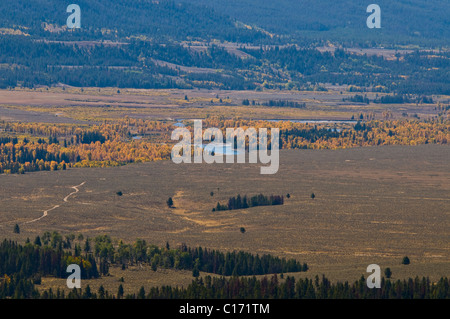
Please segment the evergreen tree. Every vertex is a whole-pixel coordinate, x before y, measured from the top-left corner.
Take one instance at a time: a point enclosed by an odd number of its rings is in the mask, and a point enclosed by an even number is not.
[[[83,294],[83,298],[85,299],[89,299],[93,296],[92,295],[91,289],[89,285],[87,285]]]
[[[140,299],[145,299],[146,297],[145,290],[143,286],[141,286],[141,287],[138,294],[137,298]]]
[[[384,273],[385,273],[386,278],[389,278],[387,279],[391,278],[392,273],[390,268],[386,268]]]
[[[105,289],[102,284],[99,288],[98,293],[99,300],[100,299],[105,299]]]
[[[405,265],[409,265],[410,263],[410,261],[408,257],[406,255],[404,258],[403,256],[402,264]]]
[[[122,284],[120,284],[118,288],[117,298],[119,299],[123,298],[124,292],[124,290]]]
[[[89,253],[91,249],[90,245],[90,241],[89,238],[86,238],[86,239],[83,250],[85,253]]]

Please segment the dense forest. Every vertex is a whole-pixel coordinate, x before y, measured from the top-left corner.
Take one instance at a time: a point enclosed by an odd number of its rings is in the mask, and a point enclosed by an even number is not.
[[[366,19],[369,15],[366,11],[367,6],[373,2],[358,0],[341,0],[337,1],[321,0],[279,0],[275,1],[267,0],[177,0],[182,3],[191,3],[210,7],[239,20],[262,28],[272,32],[302,39],[306,38],[336,40],[359,46],[370,45],[376,43],[401,45],[413,43],[418,44],[428,43],[441,44],[450,37],[448,25],[448,18],[450,7],[447,0],[428,1],[424,0],[380,0],[375,3],[381,7],[381,29],[375,30],[368,29],[366,25]]]
[[[287,276],[284,281],[275,275],[269,278],[257,279],[255,277],[245,278],[234,277],[230,278],[212,278],[208,276],[193,281],[186,289],[169,287],[153,288],[147,293],[142,294],[142,287],[139,294],[127,295],[126,298],[138,298],[193,299],[446,299],[450,298],[449,278],[441,278],[437,283],[433,283],[427,278],[418,278],[392,282],[388,279],[382,278],[380,289],[369,289],[364,277],[353,283],[343,282],[331,283],[324,275],[320,280],[318,276],[313,280],[301,278],[297,280],[293,277]],[[76,292],[72,297],[77,298]]]
[[[194,277],[197,277],[199,271],[217,274],[227,276],[234,275],[238,276],[247,275],[260,275],[287,272],[296,272],[307,271],[308,267],[306,263],[301,263],[293,259],[278,258],[271,255],[265,255],[261,256],[239,251],[223,253],[219,251],[199,247],[197,248],[190,248],[183,244],[178,248],[173,249],[167,244],[165,248],[160,248],[154,245],[149,245],[143,240],[138,240],[133,244],[126,244],[121,241],[116,245],[114,245],[111,238],[106,236],[98,236],[94,239],[95,245],[93,249],[94,255],[109,263],[122,265],[123,270],[130,265],[138,263],[145,263],[151,266],[154,271],[159,267],[192,270]]]
[[[364,278],[351,284],[347,282],[331,283],[324,275],[320,280],[318,276],[313,280],[304,278],[296,279],[290,276],[283,277],[283,273],[307,271],[308,266],[292,259],[287,260],[269,255],[259,256],[244,252],[224,253],[203,248],[190,248],[183,244],[179,248],[173,249],[167,243],[165,248],[149,245],[143,239],[131,244],[120,243],[106,235],[88,238],[71,234],[64,236],[56,232],[46,232],[41,236],[37,236],[33,242],[28,239],[24,245],[5,239],[0,245],[0,298],[86,299],[131,298],[182,299],[232,299],[236,298],[245,299],[337,299],[351,298],[412,299],[441,299],[450,298],[449,278],[442,278],[436,282],[431,282],[428,278],[391,281],[383,277],[380,289],[369,289]],[[106,291],[102,285],[96,293],[88,285],[81,289],[74,289],[68,293],[61,289],[38,291],[43,276],[67,278],[66,267],[70,264],[80,264],[83,279],[96,278],[106,275],[111,264],[122,264],[122,270],[134,263],[149,263],[154,271],[158,267],[193,270],[193,277],[199,277],[199,271],[218,274],[223,276],[197,278],[186,288],[166,286],[152,288],[146,292],[144,287],[132,294],[124,295],[123,288],[119,283],[117,292]],[[258,279],[254,275],[276,274],[269,278],[265,277]]]
[[[82,32],[54,32],[65,25],[67,17],[66,8],[69,2],[65,3],[55,0],[16,1],[2,1],[0,5],[0,27],[8,28],[15,27],[34,36],[62,39],[109,39],[124,38],[128,36],[143,36],[155,39],[175,39],[179,40],[194,39],[216,39],[236,42],[271,43],[291,41],[304,42],[334,40],[342,41],[354,46],[365,46],[377,44],[389,45],[422,44],[433,46],[445,45],[445,40],[449,38],[448,20],[449,8],[447,0],[436,0],[432,2],[421,0],[404,0],[396,1],[380,0],[376,3],[382,8],[382,29],[370,30],[365,25],[368,14],[366,10],[368,3],[364,1],[342,0],[338,1],[316,0],[306,0],[302,1],[288,0],[271,1],[267,0],[189,0],[165,0],[155,1],[139,0],[126,0],[118,2],[113,0],[80,0],[76,2],[82,9]]]
[[[280,195],[274,195],[266,196],[262,194],[255,195],[249,198],[245,194],[242,198],[240,194],[235,197],[230,197],[227,205],[222,205],[218,202],[216,207],[211,210],[214,211],[232,210],[239,209],[244,209],[252,207],[262,206],[283,205],[284,203],[284,196]]]
[[[154,39],[175,39],[179,40],[194,39],[217,39],[241,42],[250,42],[268,38],[266,34],[237,25],[233,19],[215,12],[213,9],[189,4],[177,4],[170,0],[153,1],[139,0],[124,0],[120,1],[110,0],[79,0],[75,2],[81,7],[81,30],[76,30],[72,32],[57,32],[64,30],[69,13],[66,13],[66,9],[70,2],[62,2],[58,0],[18,0],[16,1],[1,1],[0,6],[0,28],[17,28],[30,35],[49,39],[68,40],[106,40],[121,39],[131,36],[143,36]]]
[[[164,248],[149,244],[144,240],[139,239],[130,245],[106,235],[100,235],[94,238],[85,238],[81,234],[77,237],[72,234],[63,236],[57,232],[46,232],[41,236],[37,236],[32,243],[29,238],[24,246],[6,239],[0,244],[0,277],[10,276],[19,273],[23,277],[43,276],[50,275],[61,278],[67,277],[65,270],[68,265],[74,263],[80,265],[82,269],[82,278],[86,279],[93,278],[108,274],[109,265],[120,265],[124,269],[135,264],[149,264],[155,272],[157,267],[199,271],[228,276],[261,275],[279,273],[308,271],[307,263],[301,263],[294,259],[279,258],[267,254],[260,256],[240,251],[236,251],[224,253],[219,251],[200,247],[192,248],[182,244],[177,248],[171,248],[168,242]]]
[[[364,96],[356,94],[357,95],[347,98],[343,98],[343,101],[348,101],[352,102],[369,104],[371,102],[385,104],[401,104],[406,103],[429,104],[433,104],[433,98],[424,95],[415,97],[416,98],[411,98],[406,95],[396,94],[398,95],[387,95],[371,100],[365,95]]]
[[[378,56],[356,55],[343,50],[337,50],[333,53],[326,52],[322,53],[313,49],[299,49],[293,46],[281,48],[271,48],[266,50],[242,49],[259,61],[264,61],[269,65],[275,65],[284,70],[288,70],[303,88],[309,83],[333,83],[375,88],[380,85],[392,92],[419,94],[450,94],[448,79],[450,70],[448,61],[450,54],[445,52],[441,57],[435,59],[429,58],[429,52],[415,52],[407,55],[402,59],[398,58],[393,61]],[[405,73],[409,74],[407,80],[401,78]],[[297,79],[296,74],[302,74],[302,80]]]
[[[275,2],[266,0],[224,1],[147,1],[81,0],[76,2],[82,9],[82,29],[68,30],[65,25],[67,17],[66,6],[55,0],[1,1],[0,9],[0,88],[48,86],[64,84],[79,87],[107,87],[156,89],[165,88],[199,88],[232,90],[257,89],[297,89],[322,88],[324,83],[352,85],[367,88],[382,87],[384,92],[420,94],[450,94],[448,81],[450,53],[445,48],[449,30],[446,26],[449,7],[445,0],[427,3],[423,0],[381,1],[383,9],[383,29],[369,30],[365,25],[367,3],[344,0],[337,2],[284,0]],[[338,48],[335,52],[320,52],[315,48],[330,45],[333,38],[334,47],[382,47],[415,43],[414,48],[433,48],[433,51],[417,51],[389,59],[378,56],[357,55]],[[187,71],[184,67],[209,68],[208,72]],[[226,46],[232,43],[239,52]],[[167,67],[166,62],[174,64]]]
[[[154,135],[160,135],[163,142],[171,139],[168,132],[172,129],[172,125],[154,121],[146,121],[131,119],[125,119],[112,122],[105,122],[101,125],[85,126],[44,124],[34,123],[18,123],[0,122],[0,129],[5,136],[0,139],[0,173],[21,173],[46,170],[63,170],[69,167],[99,167],[123,165],[127,163],[169,159],[171,148],[167,145],[162,145]],[[153,135],[153,140],[133,140],[131,132],[143,135]],[[20,139],[16,137],[17,133],[28,136]]]
[[[153,287],[146,291],[143,285],[136,293],[124,295],[122,285],[118,286],[117,292],[107,291],[102,285],[95,293],[88,284],[84,289],[74,289],[68,293],[63,290],[54,291],[50,289],[40,293],[29,283],[24,287],[30,291],[29,298],[55,299],[175,299],[450,299],[449,279],[445,277],[436,282],[431,282],[427,277],[393,281],[389,279],[381,278],[381,289],[368,289],[364,276],[352,283],[344,282],[331,283],[324,275],[320,279],[317,275],[314,280],[305,278],[296,279],[290,276],[283,279],[276,275],[271,277],[259,279],[255,277],[234,277],[228,278],[207,276],[193,280],[191,284],[185,288],[167,286]]]
[[[250,101],[249,99],[245,99],[242,101],[242,105],[246,106],[253,105],[251,106],[257,105],[261,105],[269,107],[279,107],[300,108],[306,108],[306,103],[302,103],[294,101],[282,100],[268,100],[270,101],[259,103],[261,102],[257,102],[254,100]]]
[[[67,265],[76,264],[80,266],[82,279],[98,278],[109,274],[110,265],[121,265],[123,270],[134,264],[146,264],[151,265],[151,270],[156,271],[158,267],[169,269],[191,270],[194,277],[199,277],[200,271],[225,276],[247,276],[308,271],[307,263],[302,264],[296,260],[275,257],[271,255],[254,255],[246,252],[236,251],[225,253],[200,247],[191,248],[183,244],[178,248],[172,249],[167,242],[165,249],[147,243],[143,240],[138,240],[132,244],[119,243],[107,235],[98,236],[92,239],[71,234],[64,236],[56,232],[46,232],[41,236],[37,236],[32,243],[29,238],[24,246],[13,241],[5,239],[0,245],[0,299],[5,297],[24,298],[36,297],[37,293],[33,286],[41,283],[41,278],[45,276],[51,276],[59,278],[65,278],[69,275],[66,271]]]
[[[14,35],[0,36],[0,88],[13,88],[19,86],[32,88],[41,85],[50,86],[64,84],[78,87],[161,88],[216,88],[228,90],[235,89],[287,89],[308,90],[313,87],[319,91],[321,83],[327,83],[367,88],[373,91],[394,92],[398,94],[450,94],[448,79],[450,75],[449,52],[437,52],[417,51],[392,60],[377,56],[358,55],[339,49],[332,53],[294,46],[256,48],[243,46],[239,49],[245,56],[239,57],[234,53],[219,45],[210,45],[201,50],[194,50],[183,44],[172,42],[163,43],[140,40],[131,40],[113,45],[105,43],[78,44],[74,42],[66,42],[34,40],[28,37]],[[195,68],[206,68],[208,72],[196,72]],[[183,67],[195,67],[187,72]],[[167,67],[166,62],[173,64]]]
[[[0,121],[0,173],[21,173],[46,170],[62,170],[72,167],[96,167],[117,166],[132,163],[170,159],[172,141],[169,136],[174,123],[127,118],[122,120],[106,121],[101,124],[89,126],[82,125],[23,123]],[[370,113],[365,116],[361,113],[356,123],[349,127],[342,127],[304,123],[256,121],[237,119],[226,120],[212,117],[204,121],[205,127],[217,127],[223,130],[243,126],[258,128],[262,127],[271,128],[275,127],[280,129],[280,146],[284,149],[331,149],[366,146],[389,145],[448,144],[450,140],[449,121],[442,116],[437,119],[423,121],[415,120],[389,120],[389,113],[386,113],[387,120],[382,121],[372,119]],[[256,203],[284,203],[280,196],[271,198],[264,196],[260,198],[245,198],[249,207]],[[243,201],[239,205],[237,198],[231,198],[227,204],[220,204],[214,209],[218,210],[243,208]],[[143,137],[137,140],[132,137],[137,134]],[[448,111],[448,106],[441,107]],[[193,126],[186,126],[192,130]]]

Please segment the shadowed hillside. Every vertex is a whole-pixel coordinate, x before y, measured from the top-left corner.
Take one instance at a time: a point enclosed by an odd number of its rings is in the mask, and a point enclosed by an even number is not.
[[[353,40],[370,39],[376,38],[397,43],[407,40],[411,40],[417,43],[429,38],[442,40],[450,38],[450,23],[448,17],[450,13],[450,3],[446,0],[427,1],[423,0],[400,0],[396,1],[382,0],[373,1],[351,0],[340,0],[336,1],[322,0],[226,0],[190,0],[188,3],[209,5],[221,13],[227,14],[234,18],[266,29],[272,32],[288,34],[295,34],[302,37],[312,35],[316,37],[325,38]],[[366,25],[366,20],[369,15],[366,11],[367,6],[372,3],[377,3],[382,9],[381,30],[369,30]]]

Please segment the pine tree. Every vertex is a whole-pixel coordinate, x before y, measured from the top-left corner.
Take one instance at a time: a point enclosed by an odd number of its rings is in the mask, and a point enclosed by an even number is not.
[[[386,268],[384,273],[385,273],[386,278],[389,278],[387,279],[391,278],[392,273],[390,268]]]
[[[120,299],[122,298],[124,294],[124,290],[122,284],[120,284],[118,288],[117,298]]]
[[[14,233],[19,234],[20,232],[20,228],[18,224],[15,224],[14,229]]]
[[[77,244],[76,243],[74,251],[74,255],[77,257],[81,255],[81,247]]]
[[[146,295],[145,294],[145,290],[143,286],[142,285],[139,291],[138,296],[137,298],[140,299],[145,299]]]
[[[38,235],[35,239],[34,244],[38,246],[42,246],[42,244],[39,236]]]
[[[102,284],[99,288],[98,293],[99,299],[105,299],[105,290]]]
[[[92,297],[92,293],[89,285],[87,285],[85,289],[85,291],[83,295],[83,298],[86,299],[90,299]]]
[[[83,249],[85,253],[89,253],[91,249],[90,246],[90,242],[88,237],[85,242],[84,249]]]

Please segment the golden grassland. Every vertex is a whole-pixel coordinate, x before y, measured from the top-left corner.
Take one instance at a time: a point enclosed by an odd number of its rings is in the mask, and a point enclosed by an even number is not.
[[[117,119],[126,116],[159,120],[168,118],[177,119],[202,118],[210,116],[240,117],[248,119],[322,119],[349,120],[353,115],[355,118],[361,114],[368,115],[377,119],[385,119],[388,112],[391,118],[410,118],[414,116],[422,118],[429,118],[436,117],[440,111],[436,108],[440,102],[448,102],[450,97],[446,96],[435,97],[435,104],[417,104],[413,103],[397,105],[389,104],[366,104],[347,102],[343,102],[342,99],[356,94],[337,88],[324,92],[298,91],[277,91],[273,90],[257,91],[184,90],[150,90],[105,88],[41,87],[33,90],[29,89],[17,88],[11,91],[7,90],[0,90],[0,107],[19,110],[27,112],[38,112],[49,115],[47,122],[54,122],[56,117],[66,117],[73,120],[94,121]],[[260,104],[269,100],[288,100],[306,104],[306,108],[302,109],[283,107],[284,108],[267,107],[255,105],[243,106],[242,102],[245,98]],[[385,93],[365,93],[372,99]],[[27,121],[27,116],[17,116],[16,120]]]
[[[107,233],[118,240],[133,242],[139,237],[162,247],[168,241],[172,248],[184,243],[192,247],[200,246],[223,251],[241,250],[260,254],[269,253],[277,256],[297,259],[308,264],[310,270],[297,276],[311,276],[323,274],[333,280],[358,280],[368,265],[374,263],[393,269],[393,279],[428,275],[432,280],[449,275],[450,256],[448,246],[449,239],[450,187],[449,163],[450,149],[447,145],[421,145],[417,146],[390,146],[336,150],[282,150],[280,154],[280,169],[276,175],[260,175],[260,164],[175,164],[170,161],[135,164],[118,167],[85,169],[0,176],[3,190],[1,194],[0,227],[2,234],[6,237],[23,241],[28,237],[32,239],[46,231],[58,231],[64,235],[72,233],[92,237]],[[243,210],[212,212],[217,202],[225,203],[229,198],[238,194],[251,196],[260,193],[290,195],[283,206],[256,207]],[[172,284],[169,272],[155,274],[150,271],[138,276],[164,284]],[[113,270],[114,278],[101,279],[114,285],[120,274],[129,283],[136,272]],[[74,190],[70,187],[86,182],[66,203],[62,199]],[[192,279],[189,273],[177,273],[177,281],[184,283]],[[56,205],[61,205],[36,222],[25,223],[42,216],[43,211]],[[167,208],[166,201],[168,197],[173,197],[175,209]],[[412,263],[407,266],[401,265],[402,256],[408,256]],[[13,226],[17,223],[21,225],[21,234],[13,234]],[[245,227],[246,233],[240,233],[240,227]],[[314,200],[309,196],[314,192],[316,196]],[[123,196],[115,195],[122,190]]]
[[[207,126],[279,126],[283,129],[312,128],[315,124],[274,123],[258,120],[279,119],[316,119],[347,120],[360,115],[378,125],[365,142],[362,131],[346,139],[322,140],[310,143],[301,139],[290,139],[284,148],[309,147],[318,149],[282,150],[280,154],[280,171],[274,175],[260,175],[260,164],[205,164],[177,165],[169,161],[138,163],[114,167],[35,172],[22,175],[0,175],[0,233],[5,237],[23,241],[49,231],[59,231],[64,235],[72,233],[93,237],[107,233],[118,241],[134,242],[138,237],[163,247],[169,241],[172,247],[185,243],[191,247],[202,246],[223,251],[240,250],[261,254],[267,253],[306,262],[311,270],[294,276],[311,277],[324,274],[334,281],[353,281],[361,278],[369,264],[376,263],[393,271],[393,279],[428,276],[433,280],[450,275],[449,227],[450,201],[450,148],[446,145],[432,145],[449,139],[448,113],[442,113],[441,105],[450,99],[446,96],[434,97],[435,104],[367,105],[341,101],[354,93],[338,91],[318,92],[171,90],[137,90],[110,88],[44,88],[0,91],[0,120],[7,109],[7,123],[20,127],[33,126],[34,134],[19,130],[6,134],[36,142],[37,138],[61,130],[63,139],[72,137],[76,130],[98,129],[112,138],[108,143],[77,146],[76,152],[87,162],[77,166],[98,166],[115,156],[125,162],[140,162],[164,158],[170,147],[166,145],[175,119],[203,118]],[[124,270],[112,267],[110,276],[86,282],[96,291],[100,285],[115,293],[122,277],[125,293],[137,291],[140,286],[169,285],[187,286],[192,280],[192,272],[159,269],[155,273],[145,265]],[[283,206],[255,207],[244,210],[212,212],[212,208],[238,194],[251,196],[258,194],[290,195]],[[289,100],[307,104],[306,109],[242,106],[243,99],[259,101]],[[43,278],[42,288],[66,286],[63,279]],[[357,147],[374,145],[380,136],[388,144],[404,144],[416,146],[389,146]],[[67,202],[63,200],[81,182],[86,182]],[[47,146],[56,152],[71,150],[57,144]],[[142,141],[132,141],[126,132],[144,136]],[[167,197],[174,198],[175,208],[169,209],[166,204]],[[401,258],[408,255],[411,265],[401,265]],[[21,234],[12,233],[16,223],[21,226]],[[29,224],[55,205],[43,218]],[[161,145],[152,150],[148,145]],[[314,191],[316,197],[313,201],[310,196]],[[238,230],[245,227],[244,235]]]

